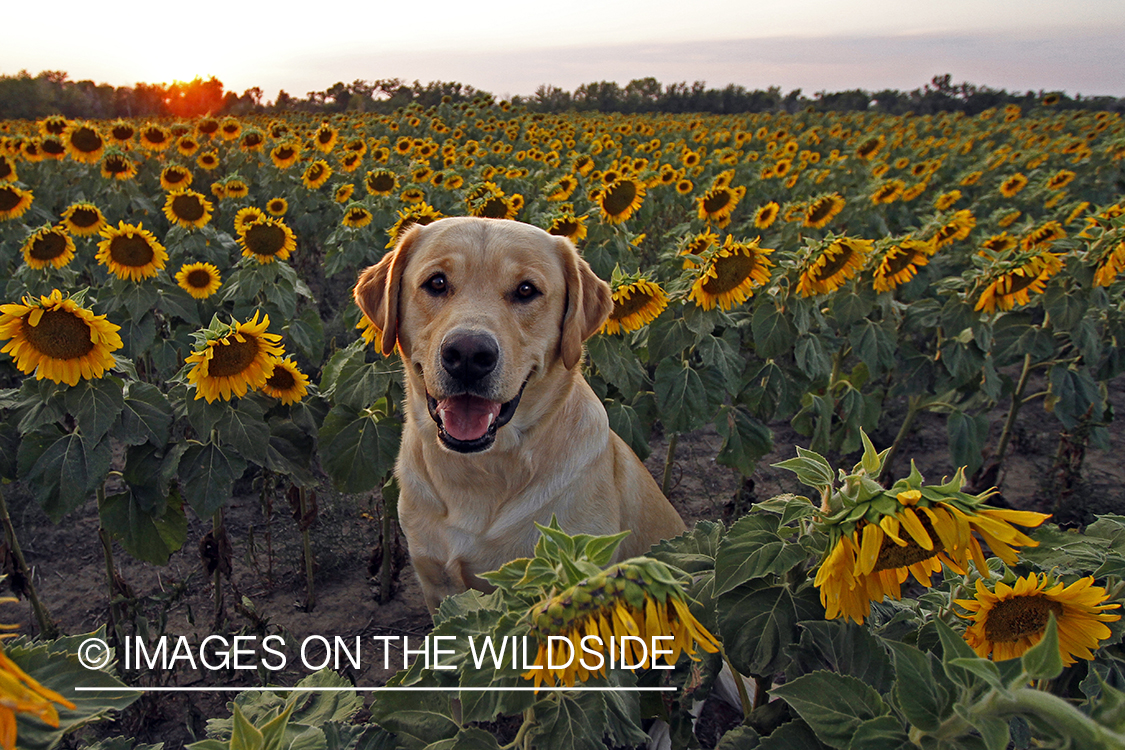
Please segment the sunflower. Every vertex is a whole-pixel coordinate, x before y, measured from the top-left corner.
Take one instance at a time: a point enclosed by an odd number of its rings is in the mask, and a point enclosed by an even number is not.
[[[264,211],[251,205],[240,209],[235,215],[233,224],[236,232],[242,232],[249,223],[253,222],[265,217]]]
[[[29,208],[33,201],[33,195],[31,191],[22,189],[13,185],[0,185],[0,222],[21,217]]]
[[[868,160],[874,157],[882,148],[886,142],[886,136],[880,135],[869,138],[862,142],[856,149],[855,154],[860,159]]]
[[[398,180],[397,175],[392,171],[387,169],[371,170],[365,175],[364,184],[366,189],[369,194],[379,196],[384,196],[389,195],[398,189]]]
[[[355,152],[346,152],[339,160],[340,168],[346,172],[353,172],[359,167],[362,162],[362,154]]]
[[[1047,281],[1062,268],[1063,263],[1059,256],[1043,250],[1029,258],[1025,256],[1009,263],[1004,264],[994,271],[990,281],[982,292],[974,310],[989,313],[1012,310],[1016,305],[1025,305],[1029,303],[1031,294],[1040,294],[1045,290]]]
[[[240,150],[246,153],[257,152],[262,150],[265,144],[265,137],[262,132],[254,128],[250,128],[243,132],[239,141],[239,146]]]
[[[133,225],[120,221],[117,229],[110,225],[104,226],[99,233],[104,239],[98,243],[98,251],[95,257],[99,263],[108,267],[109,271],[121,279],[139,281],[156,276],[169,257],[165,249],[150,232],[144,230],[142,225]]]
[[[14,182],[18,179],[18,175],[14,160],[4,153],[0,153],[0,182]]]
[[[104,179],[113,179],[121,181],[126,181],[131,179],[137,175],[137,168],[135,163],[120,152],[110,152],[104,158],[101,165],[101,173]]]
[[[354,184],[350,183],[346,183],[338,186],[334,193],[334,201],[341,204],[349,202],[354,192]]]
[[[218,399],[228,401],[234,396],[243,397],[248,390],[261,388],[273,373],[275,363],[283,354],[279,335],[265,332],[270,324],[267,314],[259,324],[257,311],[249,322],[224,325],[216,321],[211,328],[197,334],[197,348],[184,362],[195,365],[187,375],[188,384],[196,386],[195,400],[204,398],[210,403]]]
[[[645,278],[620,279],[614,284],[612,293],[613,309],[609,317],[598,332],[611,334],[624,333],[639,329],[659,316],[668,304],[668,296],[659,285]]]
[[[291,358],[275,360],[273,372],[261,387],[262,391],[268,395],[277,398],[287,405],[299,402],[307,393],[309,380],[308,376],[301,372]]]
[[[729,225],[731,215],[744,195],[746,190],[744,186],[734,187],[715,185],[697,199],[697,215],[699,219],[714,223],[720,228]]]
[[[209,222],[212,216],[212,204],[200,193],[186,189],[179,189],[168,193],[163,210],[165,215],[170,222],[186,229],[201,228]]]
[[[962,195],[961,191],[955,189],[939,196],[934,205],[935,210],[940,211],[944,211],[950,208],[954,205],[961,199]]]
[[[1058,221],[1049,221],[1029,233],[1020,242],[1022,249],[1030,251],[1039,248],[1044,248],[1049,247],[1055,240],[1066,238],[1066,232]]]
[[[932,242],[910,239],[906,239],[894,245],[884,253],[874,271],[873,288],[879,292],[890,291],[914,278],[918,268],[926,265],[937,250],[937,246]]]
[[[354,228],[361,228],[365,227],[371,223],[373,219],[372,213],[365,207],[359,204],[352,204],[346,210],[341,222],[344,226]]]
[[[279,197],[269,200],[266,205],[266,210],[271,216],[278,217],[284,216],[288,208],[287,200]]]
[[[270,158],[274,165],[279,169],[287,169],[297,162],[300,157],[301,149],[299,145],[294,142],[284,142],[275,146],[270,152]]]
[[[96,164],[101,158],[105,149],[105,139],[93,124],[86,122],[77,122],[69,125],[63,136],[64,141],[67,152],[74,161],[89,164]]]
[[[63,159],[67,153],[66,145],[60,137],[52,136],[41,139],[39,147],[44,158],[55,160],[57,161]]]
[[[286,260],[296,248],[296,238],[294,233],[282,220],[263,216],[247,223],[238,231],[238,243],[242,248],[242,256],[255,258],[262,264],[271,263],[275,260]]]
[[[156,153],[164,151],[172,142],[172,136],[167,130],[160,126],[155,124],[149,124],[140,129],[140,144],[143,149]]]
[[[905,183],[901,180],[897,179],[893,179],[882,184],[871,196],[871,202],[876,205],[892,203],[901,196],[905,189]]]
[[[400,196],[403,201],[410,203],[419,203],[425,201],[425,192],[418,188],[408,188],[402,192]]]
[[[550,234],[565,237],[573,242],[578,242],[586,237],[587,231],[585,224],[585,216],[575,216],[572,211],[566,211],[554,217],[546,230]]]
[[[1108,286],[1114,282],[1121,270],[1125,268],[1125,242],[1121,242],[1107,250],[1095,264],[1095,274],[1093,283],[1094,287]]]
[[[501,195],[489,195],[469,205],[469,214],[476,217],[512,220],[517,215],[518,209],[512,202],[511,198]]]
[[[607,184],[597,197],[596,202],[601,211],[601,216],[604,221],[611,224],[619,224],[629,219],[641,206],[644,200],[646,189],[642,183],[626,178],[622,178]]]
[[[780,207],[777,202],[772,201],[759,208],[755,216],[754,223],[755,228],[762,229],[768,229],[776,220],[780,212]]]
[[[62,214],[62,223],[68,233],[74,236],[83,237],[97,235],[106,223],[104,216],[100,210],[94,204],[87,202],[81,202],[70,205]]]
[[[204,170],[210,171],[215,169],[219,166],[220,162],[218,155],[215,151],[208,151],[200,154],[196,160],[197,165]]]
[[[803,264],[797,290],[801,296],[810,296],[830,293],[841,287],[845,281],[855,276],[863,267],[873,245],[873,241],[841,237],[816,252]]]
[[[176,164],[172,164],[163,168],[160,175],[160,181],[162,189],[166,191],[171,191],[189,188],[193,181],[193,175],[187,168]]]
[[[1014,248],[1018,245],[1018,240],[1010,235],[1006,231],[992,236],[980,244],[982,250],[994,256],[1000,255]]]
[[[688,239],[678,254],[684,258],[683,268],[694,268],[700,265],[700,260],[711,248],[719,246],[719,236],[708,228],[702,232]]]
[[[754,288],[768,284],[770,279],[770,268],[774,265],[767,257],[774,250],[760,247],[757,240],[738,242],[728,235],[722,246],[705,254],[703,263],[698,272],[688,297],[705,310],[711,310],[717,305],[726,311],[752,296]]]
[[[54,704],[58,704],[72,710],[76,708],[75,704],[41,684],[25,672],[0,649],[0,745],[6,750],[14,750],[17,744],[17,714],[26,714],[34,717],[50,727],[59,728],[58,712]],[[15,602],[14,598],[5,597],[0,601]]]
[[[195,154],[200,148],[200,142],[190,135],[184,135],[179,138],[176,143],[177,152],[185,158],[189,158]]]
[[[69,125],[69,121],[64,117],[60,115],[52,115],[40,120],[37,124],[38,132],[43,136],[55,136],[62,135]]]
[[[229,198],[237,199],[246,197],[249,191],[249,187],[243,180],[235,178],[236,179],[229,179],[223,184],[224,196]]]
[[[846,200],[837,193],[832,194],[818,198],[808,205],[803,215],[803,226],[818,229],[825,227],[831,220],[843,210]]]
[[[388,231],[389,240],[385,247],[390,248],[395,246],[408,229],[415,225],[425,226],[444,217],[442,213],[424,202],[419,202],[399,211],[397,220]]]
[[[124,346],[118,332],[120,328],[81,306],[74,299],[65,298],[57,288],[48,296],[41,296],[38,301],[28,295],[20,304],[0,305],[0,340],[10,340],[0,351],[10,355],[21,372],[28,374],[34,371],[37,379],[46,379],[74,386],[81,379],[101,378],[105,371],[116,365],[112,352]]]
[[[191,264],[185,264],[177,274],[175,278],[178,285],[196,299],[206,299],[215,293],[221,285],[221,277],[218,268],[210,263],[200,262]]]
[[[73,240],[63,227],[44,226],[30,235],[22,247],[24,259],[28,266],[37,270],[52,266],[57,269],[66,266],[75,256],[75,246]]]
[[[697,649],[711,653],[719,652],[720,643],[691,613],[680,586],[668,584],[670,572],[660,564],[645,558],[632,558],[584,579],[560,593],[533,606],[526,615],[532,626],[532,634],[540,643],[535,661],[521,677],[534,682],[535,686],[561,684],[571,687],[578,681],[605,674],[610,641],[622,644],[619,658],[642,667],[656,663],[634,640],[625,641],[622,636],[637,636],[642,643],[651,644],[654,636],[673,636],[670,651],[663,654],[666,665],[673,666],[684,653],[697,661]],[[591,668],[584,657],[591,654],[589,646],[601,647],[602,653],[593,650],[601,665]],[[578,658],[580,644],[586,644],[588,649],[583,658]],[[548,654],[549,642],[556,650]],[[664,569],[654,573],[656,566]]]
[[[547,200],[553,202],[567,201],[578,185],[577,179],[572,175],[564,175],[545,187],[544,192]]]
[[[1031,574],[1017,579],[1012,586],[998,580],[992,588],[978,578],[975,598],[954,600],[956,604],[972,614],[962,616],[972,620],[964,635],[966,641],[979,656],[998,661],[1018,658],[1040,641],[1046,630],[1051,613],[1055,614],[1061,657],[1065,666],[1073,665],[1078,659],[1092,660],[1101,640],[1108,639],[1112,632],[1104,623],[1118,621],[1121,615],[1105,611],[1121,607],[1118,603],[1106,604],[1109,595],[1104,588],[1093,585],[1093,577],[1081,578],[1068,586],[1053,580],[1046,574]]]
[[[1014,209],[997,220],[997,225],[1001,228],[1006,228],[1012,225],[1023,214],[1019,209]]]
[[[221,122],[218,132],[221,138],[227,141],[232,141],[238,138],[242,130],[241,124],[237,118],[233,117],[226,117]]]
[[[1063,169],[1058,172],[1047,180],[1045,187],[1049,190],[1060,190],[1074,180],[1076,176],[1075,172]]]
[[[110,124],[109,129],[109,138],[115,145],[124,146],[130,143],[136,135],[136,128],[131,124],[122,120],[117,120]]]
[[[316,160],[307,166],[301,178],[302,183],[306,188],[311,190],[318,189],[324,185],[332,175],[333,171],[326,161],[322,160]]]
[[[1001,183],[999,190],[1002,195],[1009,198],[1014,196],[1024,188],[1028,184],[1028,179],[1021,173],[1016,173]]]

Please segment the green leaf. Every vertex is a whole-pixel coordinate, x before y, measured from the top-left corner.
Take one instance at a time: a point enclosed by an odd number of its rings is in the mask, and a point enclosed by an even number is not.
[[[740,385],[742,372],[746,362],[745,358],[739,350],[738,332],[734,329],[728,329],[722,337],[707,335],[697,345],[696,350],[700,355],[704,365],[716,372],[730,395],[735,395]]]
[[[1064,365],[1056,365],[1050,369],[1050,393],[1048,403],[1053,404],[1053,412],[1067,430],[1073,429],[1087,413],[1093,411],[1096,419],[1100,411],[1095,406],[1100,399],[1098,384],[1091,378],[1086,368],[1071,368]]]
[[[800,634],[797,625],[798,621],[823,618],[823,611],[815,591],[809,588],[794,595],[786,586],[769,586],[759,580],[745,584],[715,600],[719,633],[727,653],[735,669],[745,674],[768,675],[783,669],[786,662],[784,651],[799,640]]]
[[[143,317],[124,320],[121,327],[120,335],[125,346],[124,350],[130,359],[137,360],[152,346],[156,335],[155,317],[150,313],[146,313]]]
[[[604,697],[598,693],[577,693],[579,694],[557,693],[533,705],[537,726],[535,730],[535,747],[544,750],[604,750],[602,739],[606,729],[607,710]]]
[[[397,360],[380,359],[370,363],[365,363],[365,351],[361,349],[354,352],[342,362],[338,376],[334,382],[331,397],[336,406],[348,406],[356,410],[366,409],[389,392],[393,384],[400,382],[402,374],[401,365]]]
[[[632,394],[644,389],[647,382],[647,377],[635,352],[629,345],[624,337],[615,335],[597,335],[587,341],[586,348],[592,362],[601,376],[624,394]]]
[[[773,449],[773,435],[769,427],[756,419],[745,408],[738,406],[723,406],[715,417],[714,424],[717,431],[725,439],[715,460],[719,464],[737,469],[743,476],[750,476],[756,468],[757,462]]]
[[[888,640],[888,645],[893,653],[897,683],[895,691],[896,702],[905,717],[912,725],[929,732],[936,732],[945,719],[952,715],[955,692],[954,687],[940,670],[932,655],[907,644]]]
[[[980,659],[966,641],[944,622],[935,618],[934,623],[942,648],[942,660],[946,674],[950,679],[967,688],[972,688],[977,684],[977,680],[973,672],[966,672],[963,666],[954,665],[954,661],[965,660],[975,660],[988,661]]]
[[[722,541],[715,559],[715,572],[714,595],[718,596],[726,593],[747,581],[786,571],[803,561],[808,555],[799,545],[786,543],[777,535],[777,517],[757,515],[747,515],[737,521]]]
[[[668,433],[679,433],[691,431],[708,423],[718,406],[712,404],[715,391],[709,389],[700,373],[689,364],[666,358],[657,367],[654,386],[660,418]],[[721,398],[722,392],[721,387],[717,395]]]
[[[969,475],[983,464],[983,450],[988,434],[988,416],[983,414],[971,415],[958,410],[950,413],[947,422],[947,430],[950,455],[956,466],[966,466]]]
[[[1045,311],[1049,314],[1052,328],[1061,331],[1069,331],[1080,321],[1085,314],[1086,306],[1080,294],[1069,294],[1062,284],[1051,284],[1042,296],[1042,305]]]
[[[846,750],[914,750],[917,746],[912,743],[901,722],[893,716],[883,716],[863,722],[857,729]]]
[[[199,393],[196,389],[192,388],[187,390],[186,405],[186,414],[192,427],[201,441],[209,439],[212,431],[221,419],[225,419],[227,410],[232,407],[230,403],[222,400],[216,400],[210,403],[204,398],[196,397]]]
[[[322,360],[324,352],[325,338],[323,323],[316,309],[310,306],[305,308],[298,317],[290,321],[287,328],[287,334],[297,348],[310,362],[314,366],[318,366]]]
[[[235,480],[242,475],[246,467],[245,459],[232,452],[228,452],[213,443],[193,445],[186,450],[180,461],[178,473],[181,481],[181,490],[193,510],[203,519],[211,518],[217,510],[225,506],[231,495],[231,489]]]
[[[136,381],[129,381],[125,386],[120,438],[128,445],[138,445],[147,441],[160,448],[164,447],[168,441],[173,418],[171,406],[166,396],[154,385]]]
[[[832,365],[831,360],[817,336],[801,336],[795,344],[794,354],[797,365],[804,374],[811,380],[815,381],[830,376]]]
[[[777,728],[768,736],[763,738],[757,746],[758,750],[823,750],[826,746],[819,740],[811,727],[804,721],[798,719],[784,724]]]
[[[866,364],[873,375],[878,375],[894,367],[895,342],[893,338],[881,325],[866,319],[851,327],[848,337],[856,354]]]
[[[831,747],[845,749],[850,745],[855,734],[863,723],[888,713],[888,709],[876,691],[856,678],[824,671],[818,671],[799,677],[792,681],[772,689],[771,694],[785,700],[812,728],[818,739]]]
[[[177,285],[166,287],[160,290],[161,298],[159,304],[161,310],[196,327],[201,325],[198,302],[185,291]]]
[[[1060,651],[1057,624],[1054,612],[1050,612],[1049,621],[1041,640],[1021,657],[1022,668],[1029,678],[1033,680],[1046,679],[1054,679],[1062,673],[1064,666]]]
[[[354,493],[369,491],[379,485],[394,465],[399,448],[401,424],[391,419],[378,420],[351,407],[338,404],[327,415],[319,433],[319,454],[323,467],[339,491]]]
[[[648,433],[637,411],[633,406],[611,399],[605,405],[610,427],[638,456],[643,462],[651,453]]]
[[[140,506],[132,491],[106,497],[99,509],[101,524],[111,535],[119,541],[127,552],[136,559],[164,566],[172,553],[180,549],[186,540],[187,530],[187,520],[181,502],[170,502],[166,504],[161,515],[155,516]]]
[[[267,461],[267,449],[270,439],[269,427],[264,420],[264,410],[258,402],[250,398],[240,398],[236,405],[228,404],[222,415],[215,425],[222,443],[238,452],[239,455],[259,465],[264,465]]]
[[[242,713],[236,702],[233,707],[233,728],[230,746],[230,750],[262,750],[264,743],[263,733],[251,724]]]
[[[160,295],[154,284],[129,282],[117,282],[113,285],[116,289],[118,299],[128,312],[133,321],[139,321],[147,313],[156,306]]]
[[[723,524],[710,521],[699,521],[693,528],[681,535],[672,539],[662,541],[651,549],[647,555],[694,575],[714,570],[715,557],[724,534]]]
[[[801,634],[799,644],[791,650],[791,663],[785,673],[789,679],[825,668],[840,674],[847,674],[863,681],[881,694],[889,693],[894,683],[894,668],[882,645],[883,641],[870,633],[868,628],[851,622],[838,620],[829,621],[815,620],[800,622]]]
[[[452,716],[448,697],[441,693],[419,692],[388,692],[378,694],[371,706],[371,719],[386,730],[395,734],[400,745],[410,750],[421,750],[434,742],[455,737],[459,730],[459,726]]]
[[[970,723],[980,734],[988,750],[1006,750],[1009,744],[1010,737],[1009,722],[1006,718],[977,714],[970,719]]]
[[[87,439],[97,442],[111,428],[124,407],[123,382],[116,377],[109,376],[91,380],[84,380],[67,390],[64,399],[67,411],[74,416],[78,423],[79,428]]]
[[[755,346],[758,356],[764,359],[771,359],[779,356],[791,350],[796,333],[794,325],[784,313],[773,304],[760,304],[754,311],[751,324]]]
[[[66,514],[82,505],[86,499],[105,479],[110,467],[111,453],[109,441],[104,439],[95,443],[76,431],[60,437],[44,449],[27,471],[21,471],[21,478],[25,480],[53,522],[58,523]],[[20,445],[20,466],[25,466],[25,445]]]
[[[871,303],[853,292],[841,290],[832,296],[830,309],[839,331],[844,331],[865,317],[871,308]]]
[[[670,358],[680,359],[684,350],[694,345],[695,336],[685,323],[682,318],[673,318],[662,316],[648,326],[648,345],[647,359],[648,363],[660,362]]]

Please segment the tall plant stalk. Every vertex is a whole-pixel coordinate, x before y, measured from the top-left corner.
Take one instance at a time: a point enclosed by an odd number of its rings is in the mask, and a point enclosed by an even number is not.
[[[59,633],[58,629],[45,605],[39,599],[33,579],[33,573],[28,566],[18,541],[2,491],[0,489],[0,521],[3,525],[6,541],[14,559],[19,573],[23,579],[23,589],[26,594],[31,605],[42,637],[48,639],[56,638]]]

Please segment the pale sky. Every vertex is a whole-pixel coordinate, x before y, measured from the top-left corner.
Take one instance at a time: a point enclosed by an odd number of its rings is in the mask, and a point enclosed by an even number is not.
[[[528,3],[524,1],[395,3],[345,0],[282,6],[259,3],[173,4],[121,0],[92,12],[89,0],[57,0],[49,6],[6,0],[0,10],[6,30],[0,52],[0,74],[64,69],[73,80],[88,79],[117,86],[215,76],[234,92],[258,85],[270,101],[281,88],[296,96],[355,79],[455,80],[499,95],[530,94],[543,83],[571,90],[583,83],[604,80],[625,82],[650,75],[665,83],[702,80],[714,88],[734,83],[753,89],[774,86],[805,91],[920,87],[936,74],[950,73],[954,79],[1011,90],[1061,90],[1071,94],[1125,96],[1125,2],[1118,0],[949,0],[938,4],[895,0],[696,0],[690,7],[681,0],[573,0],[567,3]]]

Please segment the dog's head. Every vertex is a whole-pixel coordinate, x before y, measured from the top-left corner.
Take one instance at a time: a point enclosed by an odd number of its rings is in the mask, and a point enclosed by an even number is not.
[[[429,414],[437,425],[440,442],[451,450],[468,454],[491,448],[498,430],[512,420],[527,385],[561,368],[570,370],[580,361],[583,342],[598,330],[613,308],[609,286],[595,275],[570,242],[523,223],[495,219],[453,218],[409,229],[392,253],[361,273],[353,294],[359,307],[381,333],[375,344],[388,356],[398,344],[409,377],[424,387]]]

